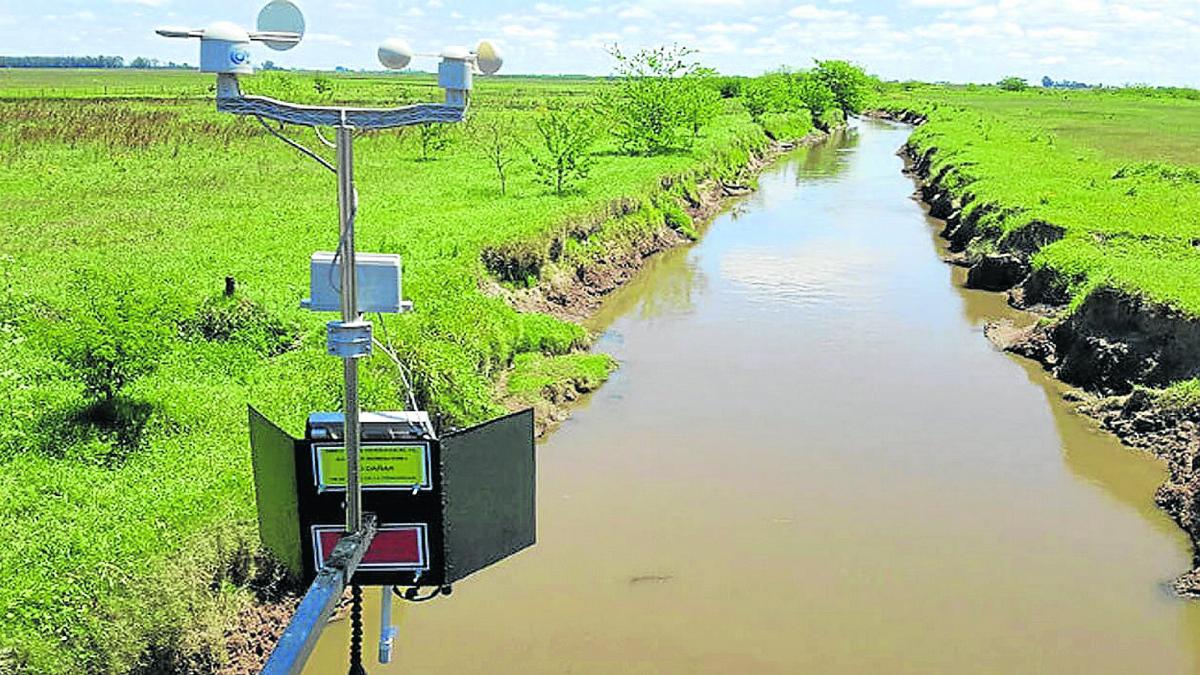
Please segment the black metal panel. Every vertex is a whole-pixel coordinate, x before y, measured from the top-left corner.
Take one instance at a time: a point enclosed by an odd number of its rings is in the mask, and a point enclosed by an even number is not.
[[[445,557],[445,583],[454,582],[534,544],[536,539],[534,418],[532,410],[526,410],[468,429],[450,434],[441,439],[440,461]]]
[[[295,575],[300,575],[306,567],[303,563],[300,530],[300,519],[295,459],[296,440],[267,419],[253,407],[248,407],[249,425],[260,537],[264,547],[268,550]]]

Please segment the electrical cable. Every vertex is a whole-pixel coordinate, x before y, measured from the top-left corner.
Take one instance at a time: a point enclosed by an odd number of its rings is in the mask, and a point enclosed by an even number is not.
[[[362,589],[360,585],[354,583],[351,587],[351,609],[350,613],[351,625],[351,635],[349,659],[349,675],[366,675],[362,657],[363,632],[362,617]]]
[[[429,601],[443,595],[450,595],[451,591],[449,586],[437,587],[427,595],[423,597],[418,596],[418,587],[407,588],[403,593],[398,587],[393,587],[393,594],[397,597],[408,602],[418,603]]]
[[[334,278],[334,270],[338,265],[346,246],[347,242],[345,237],[339,236],[339,240],[337,248],[335,251],[333,260],[328,272],[327,282],[336,292],[341,293],[341,285],[340,280]],[[356,220],[358,205],[358,195],[357,188],[353,188],[352,202],[349,217],[349,229],[353,229],[353,226]]]
[[[415,411],[419,410],[415,395],[415,391],[406,366],[396,353],[387,335],[386,325],[383,320],[382,313],[377,315],[386,344],[373,336],[371,341],[378,349],[392,360],[399,373],[406,392],[408,410]],[[422,421],[419,426],[420,430],[430,437],[436,436],[433,428]]]
[[[320,142],[327,147],[331,149],[336,149],[336,144],[326,139],[319,127],[315,125],[311,127]]]
[[[418,411],[418,407],[413,386],[410,379],[407,367],[397,355],[389,337],[382,313],[376,313],[384,339],[383,343],[373,337],[373,342],[394,362],[399,372],[406,391],[407,402],[411,411]]]
[[[266,130],[278,139],[314,160],[332,172],[336,174],[337,170],[332,164],[308,148],[288,137],[284,135],[279,131],[271,127],[261,115],[255,115],[255,117]]]

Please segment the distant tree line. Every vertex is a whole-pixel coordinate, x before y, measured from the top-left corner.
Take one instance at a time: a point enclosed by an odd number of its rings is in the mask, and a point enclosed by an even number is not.
[[[0,67],[7,68],[121,68],[125,66],[124,58],[119,56],[0,56]]]
[[[75,68],[108,69],[130,68],[145,69],[184,69],[192,67],[186,63],[164,62],[151,58],[138,57],[127,63],[122,56],[0,56],[0,68]]]

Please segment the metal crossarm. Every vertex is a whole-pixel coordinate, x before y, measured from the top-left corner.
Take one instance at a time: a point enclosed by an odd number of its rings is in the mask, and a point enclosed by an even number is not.
[[[261,673],[265,675],[299,675],[321,636],[322,630],[342,596],[343,592],[363,558],[376,532],[376,520],[374,515],[368,513],[363,519],[362,529],[344,537],[339,541],[302,600],[287,628],[277,644]]]
[[[247,96],[242,94],[236,76],[221,74],[218,78],[217,105],[218,111],[241,115],[250,115],[297,125],[320,127],[348,126],[360,130],[376,130],[431,123],[454,123],[463,121],[467,107],[448,104],[418,104],[387,109],[367,108],[351,108],[301,105],[258,96]]]

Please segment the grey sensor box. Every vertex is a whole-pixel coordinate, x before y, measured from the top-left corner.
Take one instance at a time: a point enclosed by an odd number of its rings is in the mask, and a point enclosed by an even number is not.
[[[357,253],[355,261],[358,311],[363,314],[376,313],[400,313],[410,309],[410,304],[402,301],[402,281],[401,258],[395,254]],[[310,271],[310,298],[303,302],[302,306],[313,311],[324,312],[339,312],[341,308],[341,259],[335,261],[335,254],[331,252],[316,252],[311,256]]]

